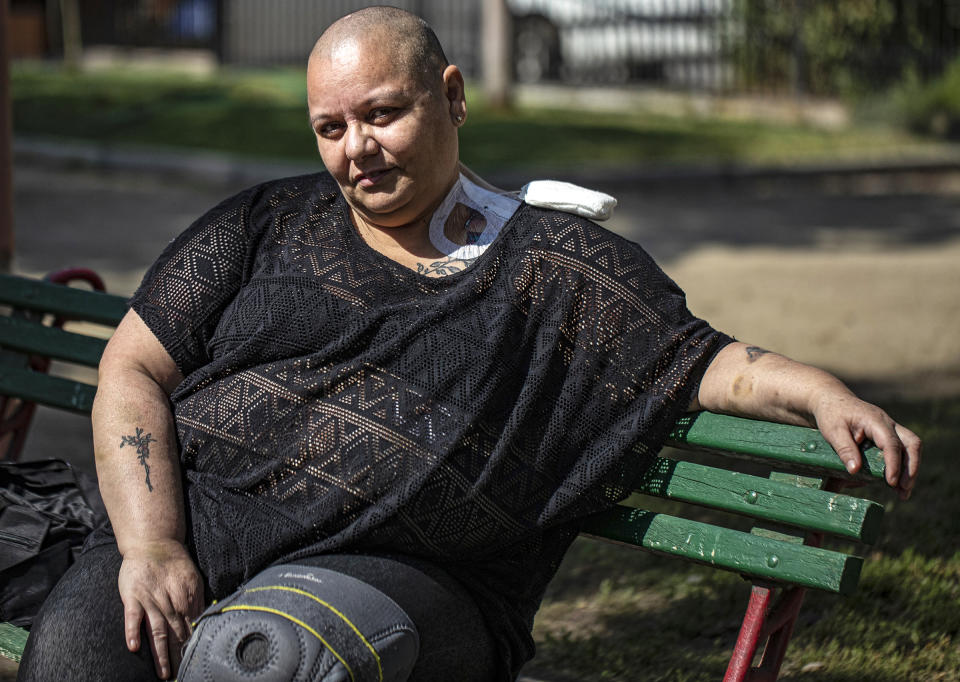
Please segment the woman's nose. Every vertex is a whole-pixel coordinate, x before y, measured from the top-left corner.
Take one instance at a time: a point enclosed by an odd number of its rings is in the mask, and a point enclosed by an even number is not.
[[[376,153],[377,149],[377,143],[367,126],[362,123],[353,123],[347,128],[346,155],[352,160],[356,160]]]

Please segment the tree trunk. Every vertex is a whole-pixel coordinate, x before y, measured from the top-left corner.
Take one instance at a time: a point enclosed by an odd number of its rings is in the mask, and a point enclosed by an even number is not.
[[[9,272],[12,263],[14,239],[13,232],[12,159],[12,147],[11,143],[12,129],[9,86],[8,21],[8,0],[0,0],[0,272]]]
[[[80,69],[82,53],[82,43],[79,6],[78,0],[60,0],[60,9],[63,40],[63,47],[64,65],[69,69],[75,70]]]
[[[510,61],[512,37],[510,14],[505,0],[483,0],[482,9],[482,28],[481,37],[482,43],[483,89],[489,105],[496,108],[505,108],[510,106],[512,97],[511,89],[512,81],[512,70]]]

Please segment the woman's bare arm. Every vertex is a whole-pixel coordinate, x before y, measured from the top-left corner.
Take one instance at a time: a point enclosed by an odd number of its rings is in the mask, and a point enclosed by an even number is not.
[[[140,648],[140,624],[145,617],[159,677],[163,678],[175,673],[176,653],[189,634],[189,623],[202,609],[203,590],[201,578],[185,546],[185,517],[176,438],[168,395],[183,378],[171,357],[135,312],[131,311],[123,319],[108,344],[100,364],[99,385],[92,413],[96,467],[101,491],[123,558],[118,585],[124,605],[125,635],[130,650]]]
[[[908,497],[915,483],[922,452],[922,442],[912,431],[897,423],[880,408],[859,399],[837,378],[826,372],[754,346],[738,342],[731,344],[719,352],[706,371],[691,408],[818,428],[852,473],[862,466],[859,445],[867,438],[883,450],[887,483],[898,489],[902,497]]]

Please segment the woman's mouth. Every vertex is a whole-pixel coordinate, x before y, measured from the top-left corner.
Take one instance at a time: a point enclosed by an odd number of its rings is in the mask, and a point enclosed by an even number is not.
[[[386,168],[384,169],[373,170],[361,174],[357,179],[356,184],[363,188],[368,188],[379,184],[394,168]]]

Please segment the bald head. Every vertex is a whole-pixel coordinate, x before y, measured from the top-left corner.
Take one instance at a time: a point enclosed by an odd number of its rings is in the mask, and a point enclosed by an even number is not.
[[[383,58],[402,66],[413,78],[427,89],[433,91],[442,87],[442,73],[449,63],[432,28],[420,17],[399,8],[384,6],[374,6],[346,15],[329,26],[318,39],[310,55],[310,61],[332,58],[337,50],[348,45],[373,41],[383,53]]]

